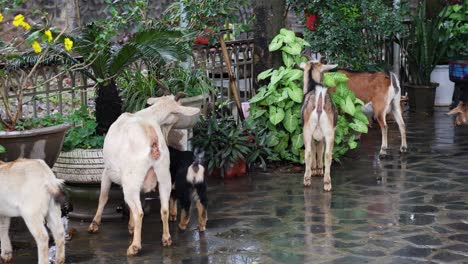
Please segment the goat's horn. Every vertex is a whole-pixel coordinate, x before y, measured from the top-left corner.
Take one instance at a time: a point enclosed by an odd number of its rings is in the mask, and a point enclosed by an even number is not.
[[[179,101],[180,98],[184,98],[187,94],[183,92],[178,92],[175,96],[175,101]]]

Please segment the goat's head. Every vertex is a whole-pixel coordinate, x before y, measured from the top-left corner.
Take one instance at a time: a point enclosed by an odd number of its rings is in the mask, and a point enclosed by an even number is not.
[[[457,107],[448,112],[447,115],[451,115],[456,114],[456,121],[455,119],[456,125],[464,125],[468,124],[468,103],[464,102],[460,102]]]
[[[196,123],[200,114],[200,110],[199,108],[183,106],[177,101],[175,96],[171,95],[153,98],[148,98],[147,103],[152,106],[149,107],[153,109],[160,115],[159,125],[177,129],[185,129],[193,127]]]
[[[322,83],[323,81],[323,73],[335,68],[339,65],[335,64],[323,64],[321,61],[317,60],[308,60],[310,61],[301,63],[300,67],[304,70],[304,86],[303,88],[305,93],[314,89],[316,85]]]
[[[203,149],[195,148],[194,153],[193,151],[194,159],[194,163],[201,164],[203,164],[204,160],[205,151]]]

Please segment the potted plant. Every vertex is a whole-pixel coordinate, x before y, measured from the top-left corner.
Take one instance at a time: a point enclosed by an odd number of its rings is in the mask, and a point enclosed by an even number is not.
[[[68,124],[62,124],[64,120],[44,119],[36,119],[34,122],[25,118],[23,111],[26,89],[37,89],[28,84],[31,78],[37,73],[37,69],[46,63],[54,63],[53,51],[58,51],[65,53],[72,49],[73,43],[69,38],[63,36],[64,31],[59,32],[48,24],[35,23],[31,25],[27,17],[22,14],[12,15],[8,7],[0,11],[0,30],[7,32],[7,21],[12,21],[12,25],[17,28],[15,36],[11,36],[11,41],[0,40],[0,82],[2,86],[0,90],[0,95],[3,113],[0,113],[0,143],[7,150],[0,156],[0,160],[9,161],[14,160],[20,157],[44,159],[51,168],[61,148],[66,130],[71,126]]]
[[[194,128],[194,135],[192,139],[192,146],[205,150],[205,161],[208,174],[225,178],[240,176],[245,174],[247,165],[246,161],[250,153],[252,153],[252,145],[251,138],[247,132],[239,127],[235,119],[226,106],[228,103],[219,105],[208,111],[207,116],[202,116],[201,119]]]
[[[432,72],[441,59],[445,54],[447,48],[448,40],[447,34],[439,26],[441,21],[441,17],[437,16],[433,18],[427,18],[426,13],[426,1],[422,1],[412,18],[407,37],[403,37],[400,41],[404,55],[407,59],[407,63],[408,83],[403,83],[408,93],[410,111],[417,112],[423,112],[432,113],[435,99],[435,90],[439,83],[432,83],[430,77]]]

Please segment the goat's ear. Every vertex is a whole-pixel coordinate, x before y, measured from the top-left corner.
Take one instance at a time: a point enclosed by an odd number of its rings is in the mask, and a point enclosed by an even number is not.
[[[304,63],[303,61],[300,65],[301,70],[302,69],[305,69],[306,65],[305,61]]]
[[[337,64],[323,64],[320,70],[320,72],[323,72],[328,71],[337,67],[339,65]]]
[[[149,105],[153,105],[158,99],[159,98],[148,98],[147,101],[148,106]]]

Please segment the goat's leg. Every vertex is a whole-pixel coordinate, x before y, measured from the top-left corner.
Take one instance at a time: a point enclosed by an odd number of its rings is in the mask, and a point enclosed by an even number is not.
[[[125,202],[127,203],[130,209],[130,214],[132,215],[134,223],[134,230],[132,242],[127,251],[127,256],[133,256],[137,254],[141,249],[141,232],[143,216],[144,215],[140,199],[140,191],[141,190],[129,187],[127,184],[123,184],[123,189]]]
[[[105,206],[108,200],[109,193],[111,186],[111,181],[107,173],[108,173],[107,169],[104,169],[101,179],[101,184],[99,200],[97,211],[94,217],[92,222],[88,228],[88,232],[92,233],[96,233],[98,231],[100,223],[101,223],[102,214]]]
[[[325,160],[324,181],[324,190],[326,191],[330,191],[332,187],[331,182],[331,178],[330,174],[332,159],[333,150],[334,142],[334,130],[332,127],[325,136]]]
[[[166,166],[161,166],[156,170],[158,173],[158,177],[159,191],[161,207],[160,211],[161,215],[161,219],[163,224],[163,229],[162,240],[163,246],[170,246],[172,243],[171,237],[169,229],[169,222],[168,224],[169,216],[169,201],[172,187],[171,180],[171,175],[169,170],[169,166],[165,167]]]
[[[9,235],[10,218],[5,216],[0,216],[0,239],[1,251],[0,260],[4,262],[10,262],[12,258],[12,247]]]
[[[169,221],[176,221],[177,219],[177,199],[174,193],[175,191],[176,190],[172,190],[169,202]]]
[[[38,251],[38,264],[49,264],[48,255],[48,245],[49,237],[46,229],[44,225],[44,219],[37,213],[32,214],[23,214],[24,221],[35,240],[37,245]]]
[[[52,234],[56,246],[56,250],[55,263],[57,264],[61,264],[65,263],[65,232],[63,223],[61,220],[61,213],[60,206],[55,203],[55,201],[51,201],[48,213],[46,218],[47,220],[47,224]]]
[[[382,142],[381,147],[379,154],[380,157],[383,158],[387,155],[387,150],[388,144],[387,142],[388,128],[385,115],[386,111],[380,111],[379,113],[378,111],[376,118],[378,122],[381,129],[382,138]]]
[[[321,140],[316,143],[316,157],[317,161],[316,172],[316,176],[323,176],[324,152],[324,148],[325,140]]]
[[[208,219],[207,216],[207,200],[206,189],[206,185],[207,184],[204,183],[200,184],[195,185],[199,200],[196,203],[196,205],[198,213],[198,221],[199,231],[203,232],[206,228],[206,224]]]
[[[128,230],[130,235],[133,235],[134,233],[135,224],[133,214],[131,210],[131,208],[129,208],[129,215]]]
[[[303,182],[304,186],[310,186],[311,184],[312,169],[315,169],[315,165],[314,167],[312,163],[313,156],[315,153],[312,148],[314,143],[313,140],[314,140],[312,136],[312,130],[309,125],[309,122],[306,122],[304,126],[303,137],[304,137],[305,153],[305,158],[304,156],[305,162],[305,170]]]
[[[181,205],[181,217],[179,225],[180,230],[186,230],[188,226],[190,220],[191,210],[191,201],[190,196],[191,196],[189,188],[185,188],[180,192],[180,196],[179,198]]]
[[[400,108],[399,100],[393,99],[392,113],[394,118],[398,125],[401,138],[401,142],[400,151],[401,153],[407,152],[406,130],[406,128],[402,115],[401,106]]]

